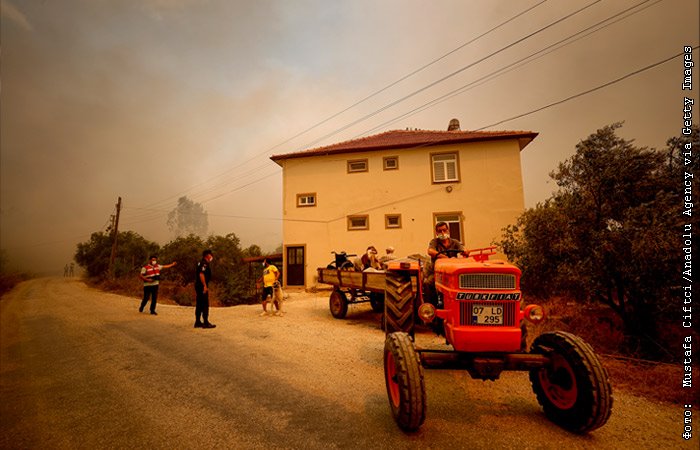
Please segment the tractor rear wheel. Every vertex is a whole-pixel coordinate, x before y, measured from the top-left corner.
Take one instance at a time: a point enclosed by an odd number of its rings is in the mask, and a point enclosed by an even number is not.
[[[334,318],[338,319],[342,319],[346,317],[348,309],[348,301],[345,293],[337,289],[331,293],[329,300],[329,308],[331,313]]]
[[[414,295],[410,275],[406,274],[388,271],[386,274],[386,280],[384,302],[384,306],[386,327],[385,330],[387,334],[399,331],[408,333],[412,336],[414,332]]]
[[[604,426],[611,414],[613,399],[607,371],[602,365],[591,347],[579,337],[565,332],[557,331],[543,334],[536,338],[532,345],[531,352],[548,356],[551,360],[550,364],[542,368],[530,371],[530,378],[534,392],[546,415],[551,421],[572,432],[583,434]]]
[[[385,341],[384,354],[384,367],[386,386],[389,402],[393,418],[401,429],[405,431],[415,431],[421,426],[425,419],[426,411],[426,398],[423,369],[420,363],[418,354],[409,335],[402,332],[396,332],[388,335]]]

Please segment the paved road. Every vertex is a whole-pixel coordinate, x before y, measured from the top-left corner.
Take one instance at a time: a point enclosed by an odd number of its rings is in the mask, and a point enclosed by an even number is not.
[[[613,415],[606,426],[586,436],[573,435],[554,426],[544,418],[524,373],[505,373],[497,383],[476,381],[460,372],[431,371],[427,373],[428,416],[425,424],[416,434],[404,434],[393,424],[387,404],[382,371],[383,335],[367,305],[352,307],[348,319],[340,322],[329,315],[326,297],[297,297],[288,302],[286,317],[258,317],[259,305],[212,310],[212,321],[219,326],[212,330],[193,329],[193,309],[159,304],[159,316],[137,313],[139,300],[92,290],[80,282],[62,279],[38,279],[23,283],[1,300],[0,421],[0,448],[414,448],[697,448],[697,440],[687,443],[680,440],[682,411],[672,405],[658,404],[616,391]]]

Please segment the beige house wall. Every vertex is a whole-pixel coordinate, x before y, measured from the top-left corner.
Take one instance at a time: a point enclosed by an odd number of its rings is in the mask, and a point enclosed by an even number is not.
[[[524,209],[519,142],[515,140],[494,141],[407,149],[387,150],[280,160],[283,170],[283,246],[305,246],[305,286],[310,287],[317,285],[317,268],[326,266],[333,258],[332,251],[362,254],[369,245],[374,245],[382,256],[387,246],[394,246],[397,257],[416,253],[427,254],[428,241],[433,238],[434,213],[459,212],[462,223],[463,241],[467,248],[486,247],[500,237],[502,228],[514,222]],[[441,184],[432,183],[431,154],[458,151],[460,181]],[[348,215],[369,215],[369,230],[348,230],[347,219]],[[368,172],[348,173],[347,160],[368,159]],[[316,194],[316,206],[297,207],[297,196],[304,193]],[[386,229],[385,214],[401,214],[401,229]],[[398,170],[383,170],[383,157],[398,157]]]

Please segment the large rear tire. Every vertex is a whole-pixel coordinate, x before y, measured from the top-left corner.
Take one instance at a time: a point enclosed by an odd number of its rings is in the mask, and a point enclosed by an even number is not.
[[[551,421],[572,432],[583,434],[594,430],[604,425],[610,417],[613,399],[607,372],[589,345],[577,336],[564,332],[558,331],[541,335],[533,341],[531,353],[548,355],[552,361],[547,367],[530,371],[530,378],[534,392],[546,415]]]
[[[415,296],[412,289],[411,276],[406,274],[388,271],[386,274],[386,280],[384,302],[384,306],[386,327],[385,330],[387,334],[394,332],[405,332],[412,336],[414,333],[414,302]]]
[[[386,387],[392,416],[401,429],[408,432],[417,430],[425,420],[426,412],[426,398],[423,369],[420,363],[418,354],[409,335],[402,332],[387,334],[384,350],[384,366]]]
[[[345,293],[341,291],[336,289],[331,294],[329,300],[329,308],[331,313],[334,318],[338,319],[342,319],[346,317],[348,310],[348,301]]]

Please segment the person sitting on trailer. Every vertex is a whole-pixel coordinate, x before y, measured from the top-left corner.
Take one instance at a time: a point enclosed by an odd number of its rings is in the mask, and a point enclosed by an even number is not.
[[[378,270],[382,268],[378,261],[376,256],[378,252],[374,246],[370,245],[367,249],[366,253],[362,255],[361,261],[362,267],[363,272],[368,269],[373,269]]]

